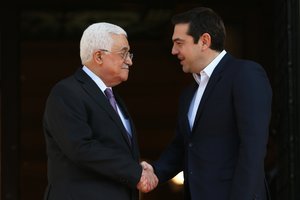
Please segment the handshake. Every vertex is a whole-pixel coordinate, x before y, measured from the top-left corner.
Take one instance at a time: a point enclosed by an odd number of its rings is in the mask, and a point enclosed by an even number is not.
[[[137,185],[137,189],[144,193],[150,192],[151,191],[157,187],[159,181],[157,177],[154,173],[153,167],[148,163],[144,161],[143,161],[140,163],[143,169],[142,174],[142,175],[138,184]]]

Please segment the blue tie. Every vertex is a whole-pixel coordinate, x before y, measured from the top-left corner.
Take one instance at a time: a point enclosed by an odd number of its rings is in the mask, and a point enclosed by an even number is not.
[[[106,90],[104,91],[106,96],[107,96],[108,99],[112,107],[113,107],[117,114],[118,114],[117,106],[116,101],[113,94],[112,90],[110,88],[106,88],[108,89],[104,89]]]
[[[119,116],[119,114],[117,108],[117,104],[112,91],[110,88],[106,88],[104,92],[108,99],[111,105],[114,109]],[[130,144],[131,144],[131,135],[130,133],[126,131]]]

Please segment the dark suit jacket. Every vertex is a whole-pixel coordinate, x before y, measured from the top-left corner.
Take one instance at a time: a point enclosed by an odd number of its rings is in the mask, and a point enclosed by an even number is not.
[[[155,170],[161,182],[168,180],[182,170],[184,170],[186,199],[201,200],[249,200],[256,199],[265,200],[267,191],[265,183],[264,166],[264,159],[266,152],[266,147],[268,136],[268,130],[271,111],[271,107],[272,91],[266,73],[260,65],[251,61],[236,59],[227,53],[222,59],[213,72],[206,87],[199,106],[192,131],[190,129],[187,117],[190,103],[198,87],[196,83],[186,89],[183,93],[180,100],[178,115],[178,122],[175,137],[170,145],[154,165]]]
[[[142,169],[139,164],[139,154],[134,127],[127,111],[123,103],[116,94],[116,99],[125,116],[130,120],[133,134],[132,144],[129,143],[126,131],[119,117],[114,110],[105,96],[91,78],[80,68],[74,75],[61,81],[54,86],[47,100],[44,118],[44,131],[47,145],[48,163],[48,186],[45,195],[45,199],[52,200],[138,200],[138,191],[136,187],[141,175]]]

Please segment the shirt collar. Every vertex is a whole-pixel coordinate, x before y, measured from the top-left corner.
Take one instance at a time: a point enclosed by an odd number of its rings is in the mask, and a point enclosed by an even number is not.
[[[103,81],[87,67],[85,66],[82,67],[83,71],[85,71],[90,78],[92,78],[92,79],[97,85],[101,90],[103,93],[104,91],[107,87]]]
[[[200,70],[200,74],[204,73],[205,74],[210,78],[210,77],[213,72],[213,71],[217,65],[227,52],[224,50],[213,60],[212,60],[210,64],[205,67],[201,72]],[[195,80],[199,85],[200,83],[200,77],[197,73],[193,73],[193,76]]]

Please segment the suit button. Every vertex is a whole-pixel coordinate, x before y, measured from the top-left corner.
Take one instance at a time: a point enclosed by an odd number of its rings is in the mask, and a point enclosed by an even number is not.
[[[194,144],[190,143],[187,145],[191,148],[193,145]]]

